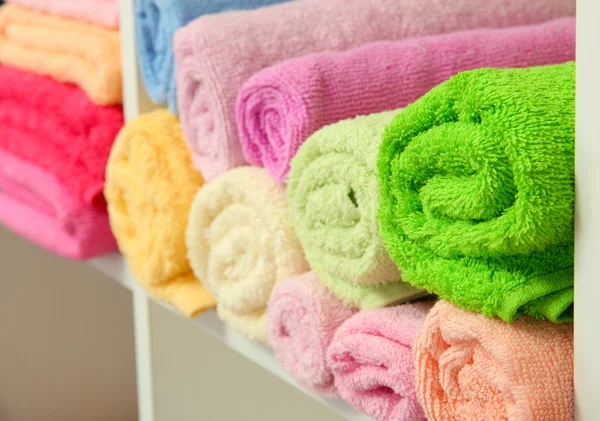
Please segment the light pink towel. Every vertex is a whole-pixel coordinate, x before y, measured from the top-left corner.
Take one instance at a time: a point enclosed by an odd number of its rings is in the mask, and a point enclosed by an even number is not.
[[[106,208],[86,203],[77,197],[67,188],[57,180],[55,176],[28,162],[17,158],[0,149],[0,222],[21,236],[61,256],[73,259],[85,259],[117,250],[116,241],[111,232]]]
[[[17,4],[22,6],[51,14],[95,23],[112,28],[117,28],[119,25],[119,0],[6,0],[7,3]]]
[[[335,377],[335,383],[341,396],[356,408],[379,421],[422,421],[426,419],[423,410],[419,405],[414,387],[414,367],[412,355],[413,343],[433,303],[428,301],[361,312],[349,319],[338,329],[328,351],[328,360]]]
[[[268,307],[268,319],[270,339],[280,365],[302,385],[326,396],[337,395],[333,376],[326,359],[326,352],[338,327],[358,310],[348,308],[321,284],[316,274],[310,271],[304,274],[289,278],[278,283],[273,290]]]
[[[283,182],[288,174],[290,162],[303,142],[318,129],[341,120],[407,106],[435,86],[462,71],[486,67],[511,68],[561,63],[575,59],[575,18],[563,18],[541,24],[504,29],[481,29],[393,42],[377,42],[344,52],[325,52],[292,59],[263,70],[249,79],[241,89],[237,107],[238,133],[245,157],[251,165],[264,166],[275,180]]]
[[[301,0],[251,11],[239,11],[201,17],[176,32],[175,40],[176,71],[179,109],[185,134],[192,149],[194,162],[207,180],[245,162],[238,138],[235,117],[235,104],[239,90],[244,82],[257,71],[284,60],[314,52],[346,50],[373,41],[401,39],[483,27],[503,27],[535,23],[575,14],[575,0],[458,0],[454,1],[424,0]]]
[[[417,395],[430,421],[461,420],[510,421],[574,421],[573,324],[556,324],[546,321],[522,318],[510,324],[503,321],[463,310],[444,301],[439,301],[430,312],[414,345],[414,355],[416,370]]]

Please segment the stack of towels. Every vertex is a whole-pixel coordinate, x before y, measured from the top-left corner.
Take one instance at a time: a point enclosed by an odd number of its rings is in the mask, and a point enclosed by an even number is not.
[[[134,276],[155,298],[168,302],[190,318],[214,306],[221,320],[246,337],[272,348],[280,364],[303,386],[325,396],[340,397],[377,421],[453,421],[458,420],[573,421],[573,267],[575,59],[575,0],[508,0],[441,2],[437,0],[379,0],[211,1],[139,0],[135,2],[138,59],[148,95],[163,108],[128,122],[112,143],[120,116],[113,115],[119,69],[111,55],[105,28],[68,19],[102,16],[103,25],[110,21],[109,7],[62,7],[70,2],[15,1],[40,12],[9,4],[0,12],[0,60],[11,67],[1,67],[0,95],[11,107],[0,104],[0,118],[6,133],[20,132],[20,142],[1,140],[3,195],[47,218],[46,231],[63,207],[70,211],[61,229],[86,226],[75,210],[100,216],[106,199],[111,229]],[[84,49],[68,44],[63,24],[89,43]],[[0,214],[25,236],[33,218],[19,225],[3,205]],[[70,101],[52,100],[51,89],[60,90]],[[21,93],[27,77],[37,90]],[[45,16],[49,11],[68,13],[71,18]],[[62,82],[27,72],[35,69]]]
[[[0,10],[0,134],[0,221],[10,229],[53,252],[68,258],[84,259],[116,250],[117,244],[111,232],[103,193],[105,168],[112,145],[123,124],[120,49],[117,0],[97,0],[83,3],[76,0],[10,0]]]

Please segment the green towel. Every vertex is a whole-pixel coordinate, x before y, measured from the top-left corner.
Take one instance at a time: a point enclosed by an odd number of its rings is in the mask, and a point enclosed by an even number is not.
[[[343,121],[323,128],[308,138],[299,150],[292,162],[288,180],[288,200],[293,223],[311,267],[326,286],[347,305],[362,308],[375,308],[399,301],[404,301],[422,295],[423,291],[401,281],[397,267],[390,259],[381,239],[377,220],[378,198],[376,163],[378,148],[384,128],[398,111],[379,114]]]
[[[484,69],[462,73],[435,88],[396,117],[384,131],[377,162],[380,191],[379,216],[383,239],[391,256],[402,270],[404,280],[424,288],[461,307],[511,321],[524,314],[559,322],[571,320],[573,299],[575,64],[569,63],[563,65],[509,70]]]

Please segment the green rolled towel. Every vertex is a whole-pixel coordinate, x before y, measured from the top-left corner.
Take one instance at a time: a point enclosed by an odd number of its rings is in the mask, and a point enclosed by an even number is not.
[[[384,132],[377,163],[380,192],[379,218],[384,242],[391,256],[402,270],[404,280],[435,293],[458,306],[509,321],[525,314],[558,322],[572,320],[573,293],[575,64],[509,70],[484,69],[462,73],[435,88],[396,117]]]
[[[397,266],[389,257],[380,236],[377,218],[378,196],[376,169],[376,159],[382,131],[398,111],[371,115],[343,121],[323,128],[309,137],[299,150],[292,162],[288,180],[288,200],[293,224],[311,267],[330,290],[347,305],[363,308],[374,308],[424,295],[423,291],[401,281]]]

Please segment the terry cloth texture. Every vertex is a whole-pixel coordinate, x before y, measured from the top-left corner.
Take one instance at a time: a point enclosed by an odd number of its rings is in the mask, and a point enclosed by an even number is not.
[[[238,93],[244,82],[256,72],[284,60],[316,52],[345,50],[373,41],[402,39],[484,27],[505,27],[544,22],[556,18],[575,15],[575,0],[494,0],[483,2],[478,0],[445,1],[433,0],[301,0],[251,11],[233,12],[203,16],[177,31],[175,37],[176,70],[179,110],[186,137],[193,151],[194,164],[208,180],[230,168],[244,164],[245,160],[239,143],[235,118],[235,106]]]
[[[292,162],[288,186],[288,195],[292,220],[311,267],[327,287],[347,305],[363,308],[374,308],[411,299],[424,294],[421,290],[401,281],[400,273],[388,254],[381,239],[377,213],[379,200],[376,170],[376,160],[382,133],[385,127],[398,112],[392,111],[339,122],[319,130],[305,142]]]
[[[36,10],[50,14],[95,23],[112,28],[117,28],[119,25],[119,0],[9,0],[6,2],[17,4],[27,8]]]
[[[173,36],[176,30],[198,17],[209,14],[238,9],[252,9],[263,6],[279,3],[285,0],[188,0],[184,1],[176,0],[136,0],[135,5],[135,19],[139,64],[146,90],[153,101],[159,104],[168,104],[171,113],[177,114],[177,96],[176,91],[173,46]]]
[[[244,83],[239,95],[236,110],[239,137],[245,157],[251,165],[264,166],[276,181],[285,182],[289,169],[290,162],[303,142],[318,129],[341,120],[407,106],[434,87],[462,71],[487,67],[518,68],[562,63],[575,59],[575,18],[562,18],[541,24],[502,29],[480,29],[398,41],[380,41],[342,52],[329,51],[291,59],[263,70]]]
[[[343,323],[336,333],[328,352],[328,359],[335,378],[335,383],[341,396],[353,406],[378,421],[426,421],[425,415],[418,402],[415,390],[415,372],[412,354],[413,344],[433,303],[429,301],[361,312]]]
[[[356,309],[348,308],[321,284],[316,274],[307,271],[307,273],[283,280],[274,287],[268,306],[269,334],[278,361],[285,370],[303,386],[326,396],[333,396],[337,394],[332,373],[326,358],[326,353],[336,331],[342,323],[356,313]]]
[[[218,315],[233,328],[253,340],[268,344],[267,313],[267,304],[274,286],[278,281],[308,271],[308,265],[289,219],[286,195],[283,187],[274,182],[262,168],[242,167],[230,171],[206,184],[196,195],[190,213],[186,237],[190,262],[194,272],[216,299]]]
[[[507,70],[485,69],[462,73],[437,87],[399,114],[385,130],[378,158],[378,176],[380,184],[379,220],[383,239],[390,254],[401,269],[404,280],[435,293],[458,306],[509,321],[525,314],[558,322],[571,320],[573,293],[575,65],[571,62],[563,65]]]
[[[13,5],[7,4],[0,9],[0,62],[32,72],[50,76],[60,81],[75,84],[82,88],[94,103],[101,105],[113,105],[122,103],[120,40],[118,31],[88,23],[49,15]]]
[[[193,274],[187,258],[185,235],[189,210],[194,196],[203,181],[199,173],[193,168],[178,119],[165,110],[157,110],[127,123],[121,132],[112,150],[106,172],[107,176],[105,192],[113,232],[136,280],[158,299],[172,304],[190,318],[216,304],[213,299]]]
[[[119,131],[123,125],[123,113],[121,107],[113,106],[100,106],[93,104],[80,88],[56,81],[50,78],[31,73],[7,66],[0,66],[0,148],[10,155],[34,165],[55,177],[74,199],[88,205],[94,204],[100,207],[105,207],[102,192],[104,185],[106,163],[112,146]]]
[[[430,312],[414,345],[414,357],[416,369],[416,388],[418,397],[430,421],[442,421],[458,419],[496,421],[574,421],[573,324],[555,324],[545,321],[523,318],[511,324],[460,309],[444,301],[439,301]]]

